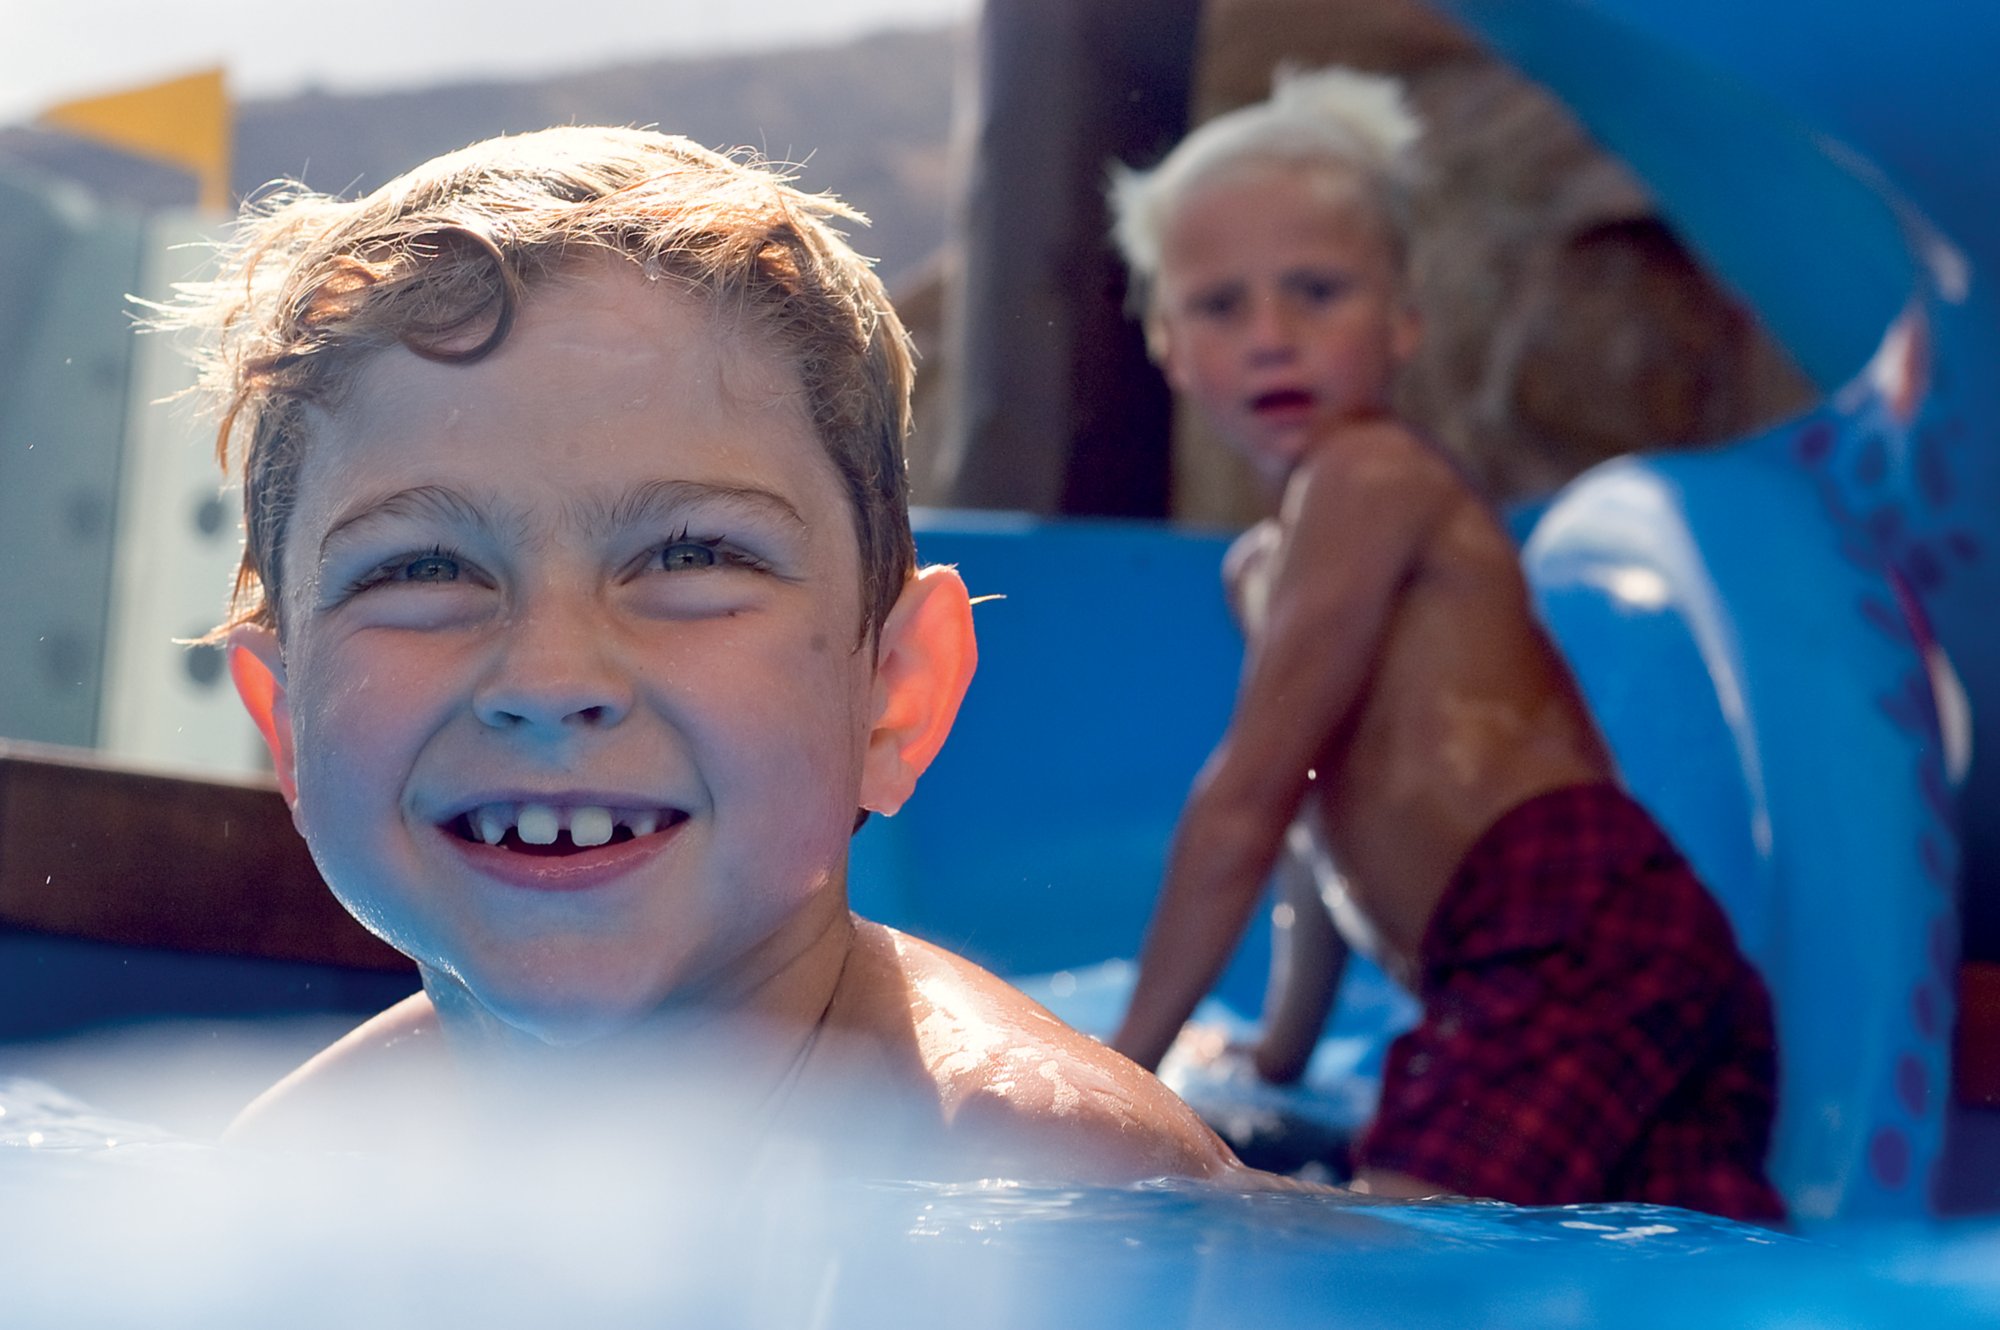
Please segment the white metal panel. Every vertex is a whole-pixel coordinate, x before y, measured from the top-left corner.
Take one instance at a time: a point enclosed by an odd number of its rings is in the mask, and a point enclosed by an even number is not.
[[[240,774],[266,769],[261,743],[235,697],[221,649],[187,645],[220,622],[241,546],[241,494],[223,490],[213,451],[214,424],[185,398],[174,399],[194,378],[185,345],[164,334],[138,336],[119,506],[100,746],[118,757],[210,772]],[[185,213],[161,213],[150,219],[143,252],[140,295],[166,300],[174,283],[200,274],[209,257],[204,241],[217,228],[215,220]]]

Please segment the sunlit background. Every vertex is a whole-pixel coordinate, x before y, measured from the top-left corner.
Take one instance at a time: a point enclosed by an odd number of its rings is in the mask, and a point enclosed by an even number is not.
[[[56,575],[0,597],[7,619],[26,628],[0,645],[0,668],[15,683],[0,699],[0,734],[222,774],[255,773],[264,758],[232,699],[217,649],[186,646],[215,624],[238,538],[237,497],[219,494],[206,423],[173,396],[190,382],[186,349],[158,336],[133,339],[127,293],[156,300],[198,274],[235,201],[281,179],[337,194],[370,189],[426,158],[493,134],[568,122],[656,124],[718,148],[743,147],[798,166],[810,188],[837,190],[876,220],[858,242],[899,296],[935,290],[949,194],[950,122],[974,4],[969,0],[785,0],[754,6],[685,3],[593,5],[584,19],[528,3],[401,5],[369,0],[337,10],[220,0],[164,6],[97,2],[10,12],[0,50],[0,168],[21,192],[9,238],[23,267],[13,287],[20,388],[9,409],[52,505],[19,489],[8,549],[66,550]],[[78,386],[127,379],[126,406]],[[67,231],[83,238],[74,250],[54,241]],[[71,261],[75,275],[44,280]]]
[[[1090,1029],[1089,999],[1114,1011],[1179,798],[1227,713],[1238,642],[1215,593],[1221,543],[1261,502],[1232,461],[1169,401],[1129,321],[1099,197],[1107,162],[1151,160],[1190,123],[1262,96],[1277,62],[1349,61],[1402,74],[1430,126],[1412,276],[1428,339],[1398,402],[1527,533],[1550,501],[1583,497],[1531,547],[1534,582],[1635,787],[1697,858],[1773,986],[1791,1055],[1789,1140],[1820,1143],[1781,1157],[1799,1216],[1830,1221],[1994,1206],[2000,1125],[2000,741],[1946,762],[1912,608],[1927,609],[1968,684],[1975,723],[1997,739],[1995,299],[2000,189],[1990,75],[2000,24],[1944,0],[1646,4],[1645,0],[913,0],[287,5],[264,1],[0,3],[0,562],[0,1004],[7,1072],[31,1062],[100,1110],[166,1063],[187,1067],[215,1012],[297,1010],[344,1023],[410,977],[333,904],[285,821],[216,649],[185,645],[216,623],[239,548],[238,496],[221,490],[208,426],[175,401],[189,368],[169,338],[132,336],[129,293],[160,299],[191,275],[237,199],[280,177],[347,194],[473,139],[573,120],[649,124],[785,159],[872,215],[856,245],[875,258],[922,352],[911,480],[930,513],[919,546],[1005,599],[981,607],[982,672],[951,742],[906,815],[857,839],[861,909],[971,951]],[[1534,1220],[1400,1215],[1412,1233],[1470,1224],[1475,1242],[1645,1242],[1676,1253],[1750,1238],[1583,1219]],[[1829,1293],[1855,1322],[1945,1270],[1994,1270],[1992,1232],[1853,1267],[1869,1291]],[[1218,1263],[1181,1271],[1216,1324],[1263,1324],[1236,1294],[1262,1221],[1226,1207],[1194,1225]],[[54,1057],[49,1035],[173,1009],[198,1024],[162,1054]],[[893,1193],[898,1235],[950,1233],[955,1205],[988,1233],[1057,1202]],[[196,1135],[298,1051],[287,1036],[182,1114],[156,1094],[127,1111]],[[1458,1324],[1428,1239],[1368,1324],[1394,1324],[1406,1291],[1441,1324]],[[1647,1299],[1581,1293],[1557,1270],[1553,1306],[1670,1318],[1682,1266],[1663,1263]],[[0,1145],[23,1108],[77,1127],[82,1149],[129,1129],[41,1091],[0,1100]],[[1091,1230],[1121,1256],[1135,1226],[1175,1262],[1189,1233],[1133,1224],[1114,1208]],[[1732,1306],[1794,1319],[1764,1263],[1738,1278]],[[769,1324],[868,1323],[813,1313],[831,1295],[818,1270]],[[296,1265],[214,1282],[282,1298]],[[0,1225],[0,1266],[38,1237],[32,1212]],[[1345,1240],[1299,1226],[1302,1269]],[[161,147],[163,94],[198,128]],[[231,1212],[171,1250],[253,1227]],[[97,755],[18,758],[21,739]],[[70,1251],[35,1305],[60,1308]],[[1348,1242],[1356,1286],[1385,1267]],[[1344,1072],[1380,1048],[1350,1039]]]
[[[241,97],[264,98],[317,89],[340,92],[381,91],[455,81],[568,73],[655,58],[835,42],[880,27],[948,24],[968,17],[976,0],[761,0],[757,4],[697,3],[692,0],[605,0],[574,9],[522,0],[412,4],[394,0],[355,0],[335,6],[260,3],[256,0],[180,0],[158,4],[127,0],[74,0],[58,5],[12,0],[3,8],[8,39],[0,45],[0,123],[29,118],[54,103],[220,64]]]

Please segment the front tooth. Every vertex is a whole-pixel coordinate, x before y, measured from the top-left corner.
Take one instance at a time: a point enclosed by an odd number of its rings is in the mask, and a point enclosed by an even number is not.
[[[522,806],[517,817],[516,830],[522,842],[534,845],[547,845],[555,842],[561,830],[560,820],[557,811],[551,806],[536,804],[527,804]]]
[[[641,837],[652,834],[658,828],[659,816],[657,811],[649,810],[628,815],[625,820],[634,837]]]
[[[486,845],[499,845],[513,820],[507,807],[498,804],[482,806],[475,811],[474,820],[478,836]]]
[[[569,819],[569,831],[572,842],[579,847],[589,847],[601,845],[611,841],[614,825],[612,815],[607,809],[597,806],[583,806],[572,809]]]

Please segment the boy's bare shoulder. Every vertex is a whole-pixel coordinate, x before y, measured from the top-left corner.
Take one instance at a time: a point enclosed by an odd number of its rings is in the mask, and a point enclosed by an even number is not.
[[[1344,424],[1304,454],[1286,489],[1286,517],[1308,515],[1315,509],[1336,505],[1350,509],[1393,512],[1438,508],[1457,499],[1474,497],[1470,485],[1439,447],[1399,420],[1387,418]]]
[[[240,1113],[224,1135],[230,1143],[257,1146],[367,1146],[381,1144],[384,1131],[398,1132],[392,1121],[366,1111],[383,1100],[373,1092],[392,1083],[407,1093],[409,1086],[431,1084],[444,1070],[442,1039],[437,1016],[428,996],[420,992],[374,1016],[314,1056],[263,1093]]]
[[[1223,1144],[1176,1095],[1128,1060],[1069,1027],[1013,987],[961,957],[879,925],[858,922],[851,952],[828,1023],[839,1035],[818,1043],[827,1065],[820,1083],[860,1089],[876,1105],[924,1103],[946,1166],[1030,1180],[1116,1184],[1161,1177],[1204,1178],[1254,1186],[1262,1175],[1244,1169]],[[420,1147],[451,1137],[460,1106],[435,1007],[419,993],[369,1020],[308,1061],[254,1101],[227,1131],[228,1141],[253,1147],[375,1150]],[[909,1141],[911,1159],[931,1158],[923,1141]]]
[[[1276,520],[1276,540],[1263,561],[1273,582],[1267,594],[1272,606],[1287,606],[1286,619],[1309,625],[1310,636],[1320,641],[1322,620],[1333,619],[1350,627],[1367,616],[1356,605],[1388,604],[1403,585],[1410,569],[1430,557],[1437,536],[1456,515],[1484,509],[1475,492],[1440,450],[1402,422],[1387,418],[1347,423],[1318,437],[1303,453],[1287,479]],[[1240,562],[1250,568],[1252,547]]]
[[[878,1022],[878,1032],[905,1030],[927,1093],[935,1093],[943,1129],[969,1156],[987,1158],[1016,1176],[1113,1185],[1163,1176],[1240,1180],[1246,1172],[1225,1145],[1183,1102],[1154,1077],[1096,1040],[1077,1032],[1010,985],[962,957],[880,925],[860,923],[852,962],[860,992],[846,1019]]]

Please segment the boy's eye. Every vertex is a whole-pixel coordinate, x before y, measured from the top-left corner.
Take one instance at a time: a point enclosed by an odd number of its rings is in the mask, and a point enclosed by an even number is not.
[[[449,582],[457,580],[461,572],[459,561],[454,557],[441,553],[432,553],[415,558],[402,565],[395,580],[423,583]]]
[[[1336,300],[1345,293],[1349,285],[1345,278],[1332,274],[1304,274],[1292,278],[1287,285],[1295,297],[1308,304],[1325,304]]]
[[[722,536],[700,536],[680,533],[653,547],[641,558],[640,571],[687,572],[716,568],[738,568],[756,571],[768,570],[770,565],[763,559]]]
[[[666,571],[672,571],[712,567],[721,560],[715,545],[705,542],[690,540],[680,540],[661,546],[657,553],[660,567]]]
[[[1232,288],[1218,288],[1194,293],[1188,299],[1186,307],[1189,314],[1196,317],[1210,319],[1227,319],[1241,308],[1243,301],[1242,291]]]
[[[439,586],[481,580],[476,568],[455,551],[439,546],[426,551],[404,553],[383,561],[346,585],[342,599],[378,587],[415,586]]]

